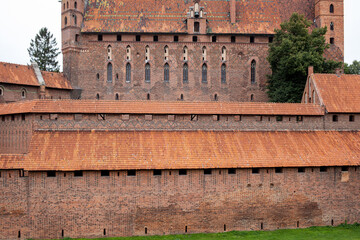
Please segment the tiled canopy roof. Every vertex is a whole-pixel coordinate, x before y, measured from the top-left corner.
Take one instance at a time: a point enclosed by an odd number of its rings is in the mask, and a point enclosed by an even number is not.
[[[35,132],[32,138],[29,150],[22,165],[25,170],[37,171],[42,170],[58,170],[62,171],[83,170],[115,170],[138,169],[192,169],[215,168],[246,168],[291,167],[342,166],[360,166],[360,133],[356,132],[319,131],[309,132],[241,132],[237,131],[231,132],[191,131],[181,132],[155,131],[110,132],[106,131],[98,132],[94,131],[88,132],[52,132],[42,131]],[[9,168],[9,161],[1,157],[0,168]]]
[[[87,7],[82,32],[129,32],[186,33],[186,26],[185,21],[190,7],[194,5],[193,0],[90,0]],[[242,1],[236,0],[236,23],[231,25],[229,16],[230,8],[230,0],[200,0],[200,7],[204,7],[204,11],[207,15],[209,33],[223,33],[266,34],[273,34],[275,28],[279,28],[281,22],[289,18],[294,11],[303,14],[312,21],[314,18],[314,0],[294,0],[290,1],[278,0],[260,0]]]
[[[40,86],[39,82],[35,74],[34,70],[32,66],[22,65],[0,62],[0,84],[2,83],[22,85],[36,86]],[[69,81],[65,77],[62,73],[55,73],[51,72],[41,71],[41,73],[45,82],[45,86],[50,88],[65,89],[72,89]]]
[[[307,104],[285,103],[259,103],[229,102],[186,102],[182,101],[174,102],[146,101],[109,101],[87,100],[33,100],[4,104],[0,104],[0,115],[16,114],[23,113],[93,113],[142,114],[225,114],[232,115],[236,114],[247,115],[310,115],[317,116],[324,115],[324,111],[319,105]]]
[[[345,74],[339,75],[339,77],[335,74],[314,74],[313,77],[314,83],[322,102],[325,106],[327,111],[331,113],[360,113],[360,75],[349,75]]]

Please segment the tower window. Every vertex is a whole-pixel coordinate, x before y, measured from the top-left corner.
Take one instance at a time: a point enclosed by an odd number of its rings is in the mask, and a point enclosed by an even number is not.
[[[334,122],[338,122],[338,115],[333,115],[332,118],[333,123]]]
[[[108,60],[112,60],[112,48],[110,44],[107,48]]]
[[[200,23],[198,22],[194,22],[194,32],[197,33],[200,31]]]
[[[202,49],[202,60],[205,61],[206,61],[206,49],[205,45]]]
[[[150,100],[150,94],[148,92],[147,96],[147,100]]]
[[[122,36],[118,34],[117,37],[117,41],[122,41]]]
[[[179,41],[179,37],[178,36],[174,36],[174,42],[178,42]]]
[[[131,60],[131,49],[129,45],[126,47],[126,58],[127,60]]]
[[[74,8],[77,9],[77,2],[75,0],[74,4]]]
[[[76,34],[75,37],[75,42],[78,42],[79,40],[79,34]]]
[[[77,19],[76,15],[73,15],[74,23],[74,25],[77,25]]]
[[[330,6],[330,13],[334,13],[334,7],[332,3]]]
[[[334,28],[334,23],[332,21],[330,24],[330,30],[332,30],[333,32]]]
[[[188,65],[185,63],[183,66],[183,83],[188,83]]]
[[[250,43],[254,43],[255,42],[255,38],[256,37],[252,36],[250,38]]]
[[[231,42],[234,43],[236,42],[236,37],[235,36],[231,36]]]
[[[349,121],[352,122],[356,121],[355,120],[355,119],[354,115],[350,115],[349,117]]]
[[[113,69],[112,71],[113,67],[112,69],[112,64],[110,63],[108,63],[107,68],[107,82],[112,82],[112,73]]]
[[[154,37],[153,35],[153,40],[154,42],[158,42],[158,36],[156,34]]]
[[[115,100],[119,100],[119,95],[120,94],[116,93],[115,98]]]
[[[140,35],[136,35],[136,40],[137,42],[141,41],[141,36]]]
[[[99,92],[97,95],[96,93],[96,99],[99,100],[100,98]]]
[[[197,36],[193,36],[193,42],[197,42],[198,40]]]
[[[226,83],[226,65],[224,64],[222,64],[221,69],[221,83]]]
[[[226,48],[224,45],[222,48],[222,61],[226,61]]]
[[[67,24],[67,16],[66,18],[65,16],[64,21],[65,27]]]
[[[145,66],[145,82],[150,82],[150,65],[148,62]]]
[[[252,60],[251,65],[251,84],[255,84],[256,82],[256,61],[254,60]]]
[[[69,3],[67,1],[67,10],[69,7]]]
[[[216,36],[212,36],[212,42],[216,42],[217,41],[217,37]]]
[[[251,102],[254,101],[254,94],[251,94],[250,96],[250,100]]]
[[[126,82],[129,83],[131,82],[131,67],[130,63],[127,63],[126,68]]]
[[[330,44],[334,44],[334,38],[330,38]]]
[[[164,82],[169,82],[169,64],[166,63],[164,66]]]
[[[103,36],[104,35],[100,34],[98,36],[98,41],[103,41]]]
[[[165,46],[164,49],[164,60],[166,61],[170,60],[168,59],[169,57],[169,50],[168,46]]]
[[[203,83],[207,83],[207,65],[205,64],[203,64],[202,69],[202,81]]]
[[[185,46],[183,50],[183,60],[186,61],[188,60],[188,50],[186,46]]]
[[[100,76],[98,72],[96,75],[96,79],[99,80],[100,78]]]
[[[26,97],[26,90],[24,89],[23,88],[21,92],[21,96],[24,100]]]
[[[150,50],[149,46],[146,46],[145,49],[145,60],[148,61],[150,60]]]

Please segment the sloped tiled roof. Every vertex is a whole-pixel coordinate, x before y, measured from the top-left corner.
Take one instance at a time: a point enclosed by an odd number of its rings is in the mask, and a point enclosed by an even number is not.
[[[39,82],[35,74],[34,70],[32,66],[14,64],[10,63],[0,62],[0,84],[2,83],[22,85],[36,86],[40,86]],[[55,73],[51,72],[41,71],[41,73],[45,82],[45,86],[50,88],[65,89],[72,89],[69,81],[65,77],[62,73]]]
[[[325,106],[327,111],[331,113],[360,113],[360,75],[349,75],[345,74],[339,75],[339,77],[335,74],[314,74],[313,77],[314,83],[317,90],[322,101]]]
[[[186,33],[186,26],[185,21],[190,7],[195,4],[192,0],[90,0],[86,10],[82,32],[129,32]],[[275,28],[279,28],[281,22],[289,18],[294,11],[303,14],[312,21],[314,18],[314,0],[294,0],[290,1],[278,0],[274,0],[270,1],[266,0],[236,1],[236,23],[231,25],[229,16],[230,8],[230,0],[200,0],[200,7],[204,7],[204,11],[207,15],[209,33],[233,33],[256,34],[273,34]]]
[[[19,154],[7,154],[1,155],[0,153],[0,169],[23,169],[24,167],[24,165],[25,155]]]
[[[266,103],[222,102],[186,102],[182,101],[174,102],[148,101],[109,101],[87,100],[32,100],[13,103],[0,104],[0,115],[16,114],[23,113],[97,113],[152,114],[223,114],[262,115],[310,115],[317,116],[324,115],[323,109],[318,105],[294,103]]]
[[[327,166],[360,166],[360,133],[356,132],[319,131],[307,132],[236,132],[188,131],[180,132],[158,131],[107,132],[109,131],[67,132],[40,131],[33,134],[28,154],[23,167],[27,170],[58,170],[62,171],[83,170],[162,169],[191,169],[214,168],[256,168],[279,167],[304,167]]]

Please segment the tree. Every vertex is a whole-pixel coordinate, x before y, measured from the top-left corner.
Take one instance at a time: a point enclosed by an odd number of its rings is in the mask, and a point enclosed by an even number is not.
[[[323,56],[325,49],[329,47],[325,42],[326,27],[322,28],[315,28],[309,34],[309,28],[311,24],[304,16],[294,13],[289,20],[284,22],[280,25],[282,29],[276,29],[273,43],[270,44],[268,59],[272,72],[268,77],[268,94],[270,101],[277,102],[300,102],[304,88],[306,83],[308,66],[313,66],[316,72],[328,73],[333,72],[336,68],[341,67],[342,63],[331,60],[326,60]]]
[[[344,72],[347,74],[360,74],[360,61],[357,61],[355,59],[351,65],[348,65],[346,62],[344,65]]]
[[[31,62],[36,62],[41,70],[46,71],[59,72],[59,67],[58,62],[56,59],[60,53],[58,47],[57,49],[57,44],[56,40],[46,27],[43,28],[42,27],[37,35],[36,33],[35,40],[31,38],[30,47],[27,49],[29,54]]]

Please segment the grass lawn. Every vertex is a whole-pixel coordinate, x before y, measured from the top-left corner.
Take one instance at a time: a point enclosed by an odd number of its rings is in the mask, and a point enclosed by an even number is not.
[[[342,225],[335,227],[325,226],[327,227],[312,227],[304,229],[277,230],[275,231],[240,231],[242,232],[235,231],[223,233],[205,234],[174,235],[160,236],[134,237],[103,238],[98,238],[96,239],[117,240],[200,240],[231,239],[258,240],[276,240],[278,239],[295,240],[360,240],[360,224],[355,224],[353,225]],[[69,237],[64,239],[70,239]]]

